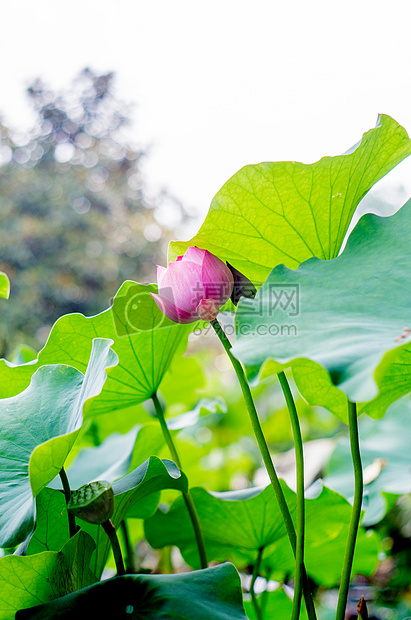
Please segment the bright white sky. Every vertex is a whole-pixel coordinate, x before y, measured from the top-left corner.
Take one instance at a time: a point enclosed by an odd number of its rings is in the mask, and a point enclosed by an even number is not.
[[[15,0],[2,6],[0,110],[11,126],[27,125],[28,111],[23,90],[34,77],[42,77],[52,88],[66,87],[78,71],[87,66],[99,72],[116,71],[118,96],[136,104],[132,138],[153,146],[145,169],[151,184],[166,186],[189,207],[196,207],[204,216],[214,194],[229,177],[245,164],[290,159],[311,163],[322,156],[340,154],[358,141],[363,133],[375,125],[378,112],[390,114],[411,133],[411,5],[409,0],[345,0],[339,3],[332,0],[210,0],[203,2],[188,0]],[[403,185],[411,196],[411,160],[390,174],[389,185]]]

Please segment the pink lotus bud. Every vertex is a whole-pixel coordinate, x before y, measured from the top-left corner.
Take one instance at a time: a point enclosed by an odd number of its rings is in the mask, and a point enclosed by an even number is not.
[[[190,323],[201,319],[210,321],[216,318],[219,308],[229,299],[233,289],[234,282],[232,273],[222,261],[208,251],[194,247],[189,247],[183,256],[180,256],[166,268],[157,265],[158,294],[151,294],[157,305],[168,318],[177,323]]]

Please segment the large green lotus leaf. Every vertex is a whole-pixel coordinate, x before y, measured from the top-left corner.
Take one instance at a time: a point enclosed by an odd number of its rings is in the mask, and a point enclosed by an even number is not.
[[[378,120],[377,127],[364,134],[362,141],[346,154],[334,157],[324,157],[316,163],[308,165],[295,162],[262,163],[244,167],[225,184],[213,199],[207,216],[197,235],[189,241],[172,243],[170,247],[170,260],[181,254],[190,246],[197,246],[208,250],[231,264],[255,282],[263,282],[273,267],[281,263],[293,269],[313,255],[326,260],[337,256],[357,205],[374,184],[401,161],[411,153],[411,143],[404,129],[388,116],[382,115]]]
[[[248,489],[240,492],[210,493],[200,488],[191,489],[203,531],[209,561],[221,561],[229,559],[242,568],[255,563],[259,550],[264,547],[263,560],[270,569],[284,574],[294,572],[294,560],[280,511],[270,486],[264,490],[260,488]],[[306,500],[306,566],[308,574],[320,582],[324,565],[330,574],[341,573],[341,564],[344,553],[337,557],[335,550],[340,551],[341,543],[346,541],[351,513],[351,507],[347,500],[337,493],[323,487],[319,497]],[[186,561],[195,568],[198,564],[194,538],[189,528],[189,522],[181,498],[177,498],[167,513],[159,509],[145,524],[146,537],[151,546],[158,549],[170,545],[177,545]],[[368,538],[362,528],[359,533],[355,568],[357,572],[370,573],[377,563],[378,546],[376,538]],[[296,510],[295,494],[282,482],[282,487],[293,518]]]
[[[187,478],[171,460],[161,460],[153,455],[131,473],[112,484],[115,497],[114,514],[111,520],[115,528],[119,526],[122,520],[127,517],[140,518],[148,518],[156,509],[160,498],[158,493],[164,489],[173,489],[183,492],[187,492],[188,488]],[[81,527],[91,535],[97,545],[91,561],[91,568],[96,576],[100,577],[106,562],[110,546],[108,538],[101,526],[94,525],[81,521]]]
[[[46,345],[40,353],[37,362],[16,367],[3,360],[0,364],[0,397],[10,396],[22,390],[27,386],[34,371],[44,364],[56,363],[69,364],[84,373],[89,357],[93,339],[97,337],[113,339],[113,348],[119,358],[119,363],[110,375],[99,399],[94,402],[90,413],[95,414],[111,412],[135,405],[148,399],[159,386],[177,350],[185,348],[188,335],[193,328],[193,324],[187,325],[172,323],[158,308],[149,293],[158,291],[156,285],[142,285],[128,280],[122,286],[114,298],[112,307],[98,315],[87,318],[80,314],[71,314],[63,316],[54,325]]]
[[[142,620],[163,620],[167,619],[184,620],[247,620],[243,607],[239,575],[233,565],[227,563],[222,565],[195,572],[171,575],[128,575],[108,580],[43,606],[39,606],[33,609],[19,612],[16,616],[16,620],[50,620],[56,618],[85,620],[90,617],[90,609],[95,618],[132,618]]]
[[[110,348],[111,340],[95,339],[85,375],[74,368],[62,365],[41,366],[34,375],[28,388],[18,395],[0,400],[0,501],[2,508],[0,515],[0,546],[13,546],[24,540],[33,528],[34,518],[34,498],[61,470],[81,427],[83,419],[83,409],[87,410],[95,396],[100,393],[107,376],[107,371],[117,363],[117,356]]]
[[[297,384],[308,402],[332,407],[332,395],[328,394],[328,400],[321,402],[318,386],[327,394],[327,383],[318,364],[328,372],[328,386],[334,385],[353,401],[363,403],[362,407],[369,415],[381,414],[381,401],[385,406],[411,390],[409,367],[411,360],[409,353],[411,336],[409,309],[411,305],[411,290],[408,284],[411,267],[411,200],[394,215],[386,218],[366,214],[356,226],[343,253],[332,261],[325,261],[315,258],[308,260],[295,271],[280,265],[273,270],[254,300],[242,298],[239,304],[236,318],[237,342],[233,348],[233,354],[254,371],[268,359],[274,359],[279,368],[313,362],[318,366],[308,364],[309,372],[305,381],[301,371],[296,378]],[[382,385],[382,379],[389,372],[400,377],[400,381]],[[285,293],[296,300],[293,309],[284,309]],[[341,397],[336,404],[336,409],[342,405]]]
[[[0,559],[0,579],[2,586],[0,590],[0,620],[13,620],[17,611],[42,603],[45,603],[89,586],[96,581],[94,576],[89,568],[90,557],[95,544],[85,532],[80,531],[64,545],[61,551],[49,551],[27,556],[9,555]]]
[[[383,420],[376,421],[369,418],[360,418],[359,423],[359,430],[361,442],[361,452],[365,483],[363,508],[365,512],[362,523],[367,526],[375,524],[384,517],[389,506],[386,499],[386,494],[395,495],[411,493],[411,458],[410,454],[411,436],[410,420],[411,412],[411,402],[407,399],[401,399],[388,409]],[[348,437],[341,438],[326,468],[324,483],[351,500],[354,492],[354,482]]]
[[[3,298],[8,299],[10,291],[10,284],[7,275],[2,272],[0,272],[0,297]]]
[[[27,548],[27,555],[37,554],[46,551],[59,551],[68,540],[69,536],[68,517],[65,497],[63,493],[54,491],[46,486],[36,497],[36,526]]]
[[[286,531],[280,511],[275,501],[271,487],[264,489],[256,488],[224,493],[211,493],[200,487],[195,487],[190,490],[196,506],[203,532],[209,561],[223,561],[229,559],[239,566],[245,566],[254,561],[260,548],[269,546],[286,535]],[[194,535],[184,503],[181,498],[177,498],[166,514],[160,509],[149,519],[145,521],[145,533],[149,544],[155,548],[162,548],[169,545],[178,546],[185,560],[193,567],[199,567],[198,553]],[[286,494],[288,489],[284,487]]]

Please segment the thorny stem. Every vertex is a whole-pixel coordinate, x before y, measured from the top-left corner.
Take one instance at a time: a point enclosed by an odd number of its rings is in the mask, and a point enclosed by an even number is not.
[[[66,505],[69,503],[71,495],[71,491],[68,478],[63,466],[59,473],[63,488],[66,501]],[[75,521],[75,515],[68,510],[69,535],[71,539],[77,532],[77,527]]]
[[[189,489],[183,496],[193,527],[197,544],[200,559],[201,569],[207,568],[208,564],[204,539],[197,511]],[[163,409],[155,391],[151,397],[153,402],[158,420],[159,420],[163,434],[171,454],[172,458],[181,471],[182,468],[180,460],[170,432],[167,426]]]
[[[354,554],[356,540],[360,518],[363,492],[363,476],[361,458],[359,443],[359,437],[356,404],[348,400],[348,416],[351,452],[353,464],[355,485],[354,490],[354,499],[345,554],[341,578],[337,608],[336,620],[344,620],[348,593],[350,577]]]
[[[278,373],[279,381],[286,401],[290,416],[294,440],[296,461],[297,492],[296,497],[297,504],[296,519],[296,549],[295,560],[296,560],[294,593],[291,620],[298,620],[300,613],[302,589],[302,573],[304,565],[304,521],[305,517],[304,494],[304,466],[303,445],[301,431],[297,411],[290,387],[284,372]]]
[[[246,378],[242,365],[231,353],[231,343],[217,320],[215,318],[211,323],[225,350],[233,366],[238,378],[250,419],[259,448],[281,511],[287,532],[294,555],[296,555],[297,540],[293,522],[267,445],[251,393],[250,387]],[[316,615],[307,576],[303,567],[303,589],[309,620],[316,620]]]

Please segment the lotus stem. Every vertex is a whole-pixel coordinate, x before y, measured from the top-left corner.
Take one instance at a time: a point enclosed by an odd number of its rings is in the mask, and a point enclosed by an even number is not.
[[[202,569],[207,568],[208,564],[204,539],[198,514],[189,489],[187,492],[182,494],[193,526],[200,559],[200,564]],[[153,393],[152,398],[156,413],[158,419],[165,439],[171,454],[172,458],[180,470],[182,470],[180,459],[165,419],[163,408],[156,393]]]
[[[304,564],[304,531],[305,527],[304,470],[303,444],[300,426],[297,411],[290,387],[284,372],[280,372],[278,375],[279,380],[287,405],[289,411],[294,440],[296,461],[297,494],[296,495],[297,508],[296,517],[296,528],[295,579],[293,604],[291,620],[298,620],[300,613],[302,590],[302,576]]]
[[[104,530],[108,536],[111,544],[115,561],[117,573],[117,576],[125,575],[125,570],[119,542],[115,528],[113,524],[110,519],[101,524]]]
[[[360,520],[363,491],[363,475],[360,450],[357,414],[355,403],[348,401],[348,417],[350,441],[352,459],[353,463],[355,487],[354,488],[354,499],[344,560],[341,578],[337,608],[336,620],[344,620],[352,566],[355,548],[356,539]]]
[[[69,502],[71,495],[71,490],[68,478],[64,467],[60,470],[59,474],[62,484],[66,501],[66,507]],[[71,539],[77,532],[77,528],[75,520],[75,516],[68,509],[67,514],[68,512],[69,535]]]

